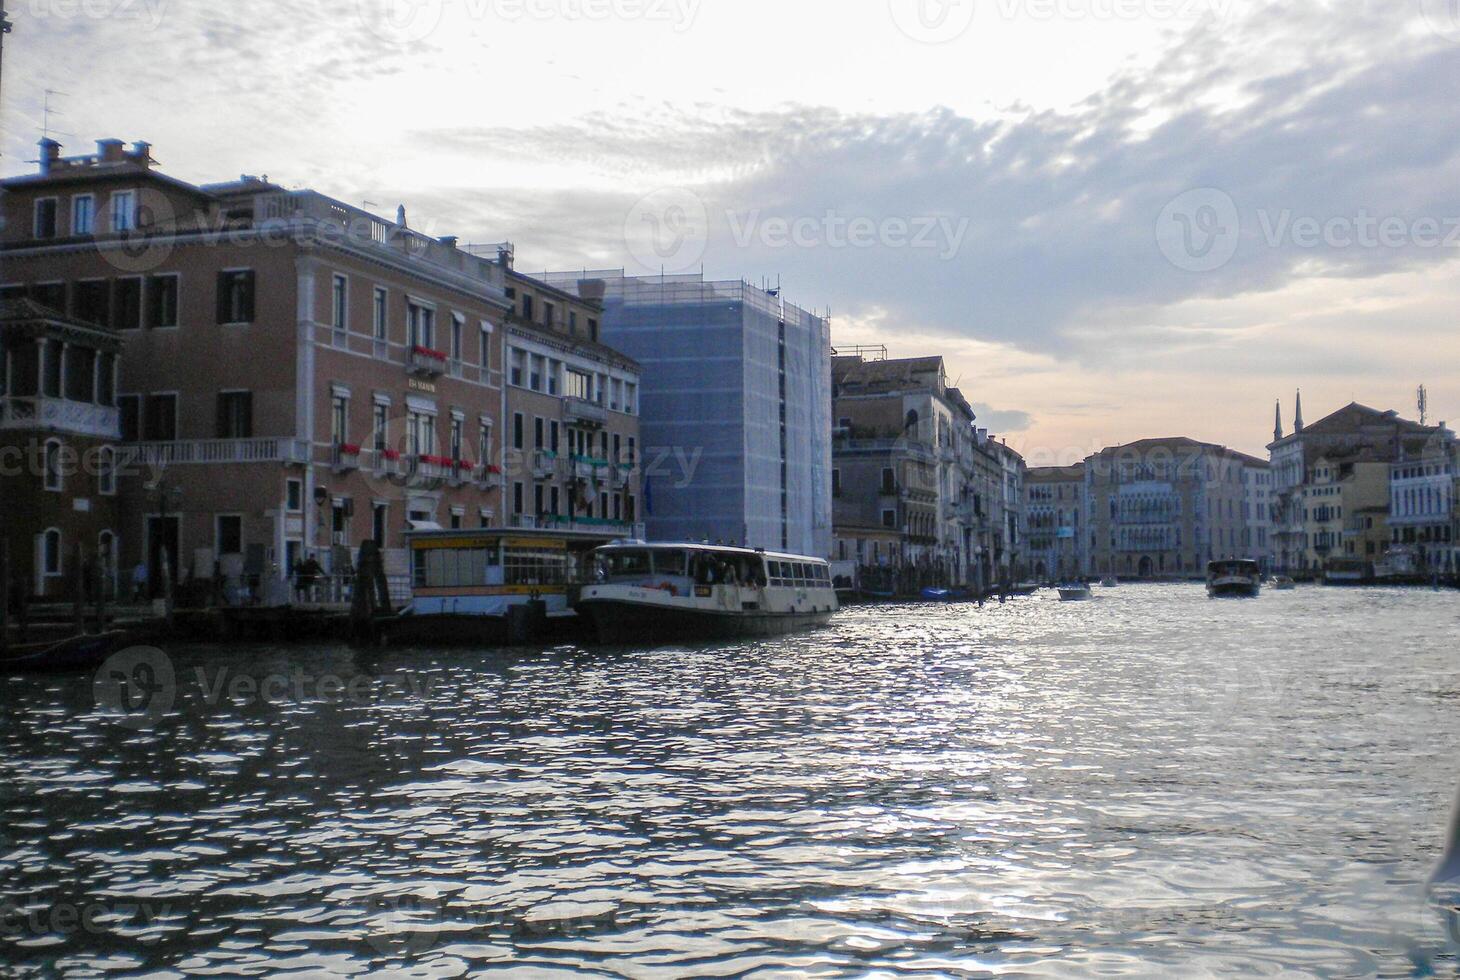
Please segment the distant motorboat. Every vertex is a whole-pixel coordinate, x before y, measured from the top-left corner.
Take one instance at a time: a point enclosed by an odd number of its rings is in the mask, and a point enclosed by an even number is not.
[[[1080,582],[1078,583],[1067,583],[1058,587],[1060,601],[1065,602],[1090,600],[1093,596],[1092,591],[1087,583]]]
[[[1296,582],[1291,577],[1285,576],[1278,576],[1272,581],[1272,586],[1275,590],[1284,591],[1296,589]]]
[[[1119,586],[1119,579],[1113,575],[1108,575],[1103,578],[1100,583],[1103,588],[1114,588]]]
[[[1210,562],[1207,567],[1207,589],[1210,597],[1257,597],[1260,593],[1262,576],[1259,564],[1251,560],[1222,560]]]

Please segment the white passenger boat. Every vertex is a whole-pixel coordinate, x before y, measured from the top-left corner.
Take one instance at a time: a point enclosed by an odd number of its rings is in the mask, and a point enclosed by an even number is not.
[[[1062,602],[1085,601],[1093,598],[1093,594],[1088,584],[1084,582],[1073,582],[1060,585],[1058,589],[1059,597]]]
[[[1233,560],[1211,561],[1207,567],[1207,590],[1210,597],[1255,597],[1260,594],[1262,575],[1259,564],[1253,560]]]
[[[597,550],[596,583],[584,587],[576,604],[577,612],[591,619],[601,643],[638,645],[672,639],[702,640],[779,635],[826,624],[840,608],[827,561],[803,556],[697,544],[652,544],[631,542],[608,545]]]

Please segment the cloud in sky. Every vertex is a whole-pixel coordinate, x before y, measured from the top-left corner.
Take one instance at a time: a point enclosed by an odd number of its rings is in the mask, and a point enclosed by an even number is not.
[[[891,341],[896,353],[944,352],[969,397],[985,404],[1001,430],[1054,446],[1184,432],[1256,451],[1270,430],[1271,396],[1302,384],[1314,405],[1357,398],[1405,409],[1402,393],[1427,380],[1442,414],[1460,418],[1460,372],[1453,328],[1460,240],[1460,33],[1418,1],[1272,4],[1261,0],[1137,5],[1146,15],[1128,24],[1095,15],[1112,5],[1071,0],[1042,20],[1036,4],[989,0],[964,35],[943,46],[917,45],[895,34],[882,7],[832,20],[796,11],[757,35],[758,1],[701,0],[687,28],[642,14],[589,23],[550,5],[512,21],[499,5],[439,0],[440,24],[417,41],[380,31],[376,0],[217,5],[194,0],[137,0],[158,19],[36,17],[42,1],[13,12],[18,34],[7,48],[5,169],[32,155],[41,89],[68,91],[60,129],[153,140],[168,171],[200,182],[255,171],[351,201],[407,202],[415,219],[470,241],[515,240],[521,269],[648,266],[639,236],[685,231],[660,253],[715,276],[778,277],[793,302],[833,310],[838,342]],[[641,201],[655,193],[681,210],[645,215]]]

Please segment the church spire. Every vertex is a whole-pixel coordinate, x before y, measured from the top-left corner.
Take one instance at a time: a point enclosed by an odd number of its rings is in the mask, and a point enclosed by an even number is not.
[[[1281,404],[1279,399],[1276,404],[1275,409],[1275,419],[1274,442],[1283,440],[1283,429],[1281,415]]]
[[[1302,432],[1304,425],[1302,413],[1301,392],[1300,388],[1297,393],[1295,421],[1295,433]]]

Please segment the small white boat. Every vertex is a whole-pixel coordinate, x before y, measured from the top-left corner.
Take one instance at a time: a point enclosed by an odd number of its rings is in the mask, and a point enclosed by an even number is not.
[[[1296,582],[1291,577],[1285,576],[1278,576],[1272,581],[1272,586],[1275,590],[1282,591],[1292,590],[1296,589]]]
[[[602,643],[639,645],[673,639],[698,640],[775,636],[827,624],[840,607],[827,561],[803,556],[697,544],[648,544],[635,542],[610,545],[597,549],[597,583],[584,587],[575,608],[590,618]]]
[[[1065,602],[1090,600],[1093,596],[1092,591],[1087,583],[1080,582],[1076,583],[1067,583],[1059,586],[1058,590],[1060,601]]]
[[[1259,564],[1255,560],[1232,560],[1211,561],[1207,567],[1207,589],[1210,597],[1257,597],[1260,593],[1262,576]]]
[[[1114,588],[1119,586],[1119,580],[1115,575],[1110,575],[1103,578],[1100,583],[1103,588]]]

